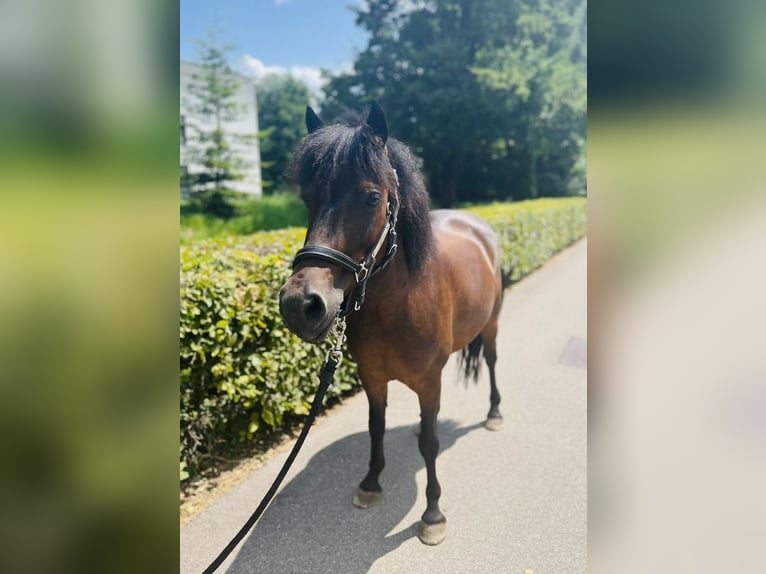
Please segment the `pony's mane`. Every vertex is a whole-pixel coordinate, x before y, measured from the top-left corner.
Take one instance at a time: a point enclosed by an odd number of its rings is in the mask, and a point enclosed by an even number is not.
[[[350,176],[384,184],[391,188],[395,188],[395,177],[391,167],[396,170],[399,183],[398,191],[400,204],[397,232],[408,270],[413,275],[419,274],[432,252],[434,244],[429,215],[430,204],[428,194],[416,159],[405,144],[390,138],[384,146],[368,125],[362,123],[357,125],[332,124],[324,126],[305,137],[296,147],[287,170],[288,177],[302,187],[313,186],[321,201],[329,201],[330,194],[341,188]]]

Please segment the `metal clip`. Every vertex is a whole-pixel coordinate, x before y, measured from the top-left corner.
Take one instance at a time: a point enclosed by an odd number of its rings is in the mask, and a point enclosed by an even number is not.
[[[332,335],[335,340],[334,344],[328,353],[327,360],[332,359],[336,366],[339,366],[343,358],[342,347],[345,343],[347,339],[345,334],[346,326],[346,322],[344,317],[336,317],[334,325],[333,324]]]

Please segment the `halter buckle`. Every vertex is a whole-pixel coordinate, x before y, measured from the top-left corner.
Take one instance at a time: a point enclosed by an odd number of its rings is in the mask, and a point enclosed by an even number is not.
[[[359,270],[355,272],[356,283],[361,283],[367,279],[369,273],[369,269],[367,266],[367,260],[360,265]]]

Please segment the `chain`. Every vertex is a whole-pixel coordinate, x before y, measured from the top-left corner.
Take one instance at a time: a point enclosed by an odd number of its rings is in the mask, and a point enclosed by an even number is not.
[[[332,331],[332,336],[335,342],[333,346],[328,353],[327,357],[328,361],[332,359],[336,366],[339,366],[343,358],[342,347],[345,343],[347,339],[345,332],[346,328],[346,324],[345,317],[338,316],[335,320]]]

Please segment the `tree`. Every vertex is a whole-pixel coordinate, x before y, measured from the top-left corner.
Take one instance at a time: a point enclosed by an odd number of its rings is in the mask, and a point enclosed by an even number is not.
[[[586,4],[577,0],[527,0],[519,6],[514,37],[504,45],[481,49],[473,70],[480,82],[498,97],[505,100],[503,106],[517,125],[516,133],[520,135],[520,144],[507,154],[506,158],[521,164],[520,172],[525,175],[517,197],[526,198],[541,195],[564,195],[583,192],[585,184],[582,171],[586,125]],[[580,189],[573,190],[571,183],[576,182]]]
[[[263,179],[269,182],[269,190],[283,190],[287,184],[284,175],[290,153],[299,140],[305,135],[304,115],[306,106],[310,104],[311,96],[309,88],[301,81],[291,76],[271,74],[258,83],[258,104],[259,126],[262,131],[260,135],[260,144]]]
[[[567,194],[571,187],[571,175],[582,155],[585,133],[584,0],[449,0],[439,1],[369,0],[357,9],[357,23],[371,34],[366,48],[356,57],[353,73],[332,77],[325,88],[326,98],[323,108],[325,117],[362,106],[372,98],[380,100],[387,112],[393,133],[416,149],[421,158],[432,196],[440,205],[449,206],[457,202]]]
[[[199,62],[203,72],[193,74],[189,89],[190,97],[186,103],[191,112],[191,117],[186,118],[186,127],[192,156],[189,160],[202,168],[192,173],[185,174],[185,183],[192,194],[192,198],[205,212],[222,217],[231,217],[235,211],[229,200],[232,194],[228,184],[243,178],[242,170],[247,165],[236,148],[236,142],[247,141],[247,137],[226,132],[224,125],[242,116],[245,108],[235,100],[239,84],[228,62],[228,56],[234,47],[220,44],[215,33],[211,33],[208,40],[199,41]]]

